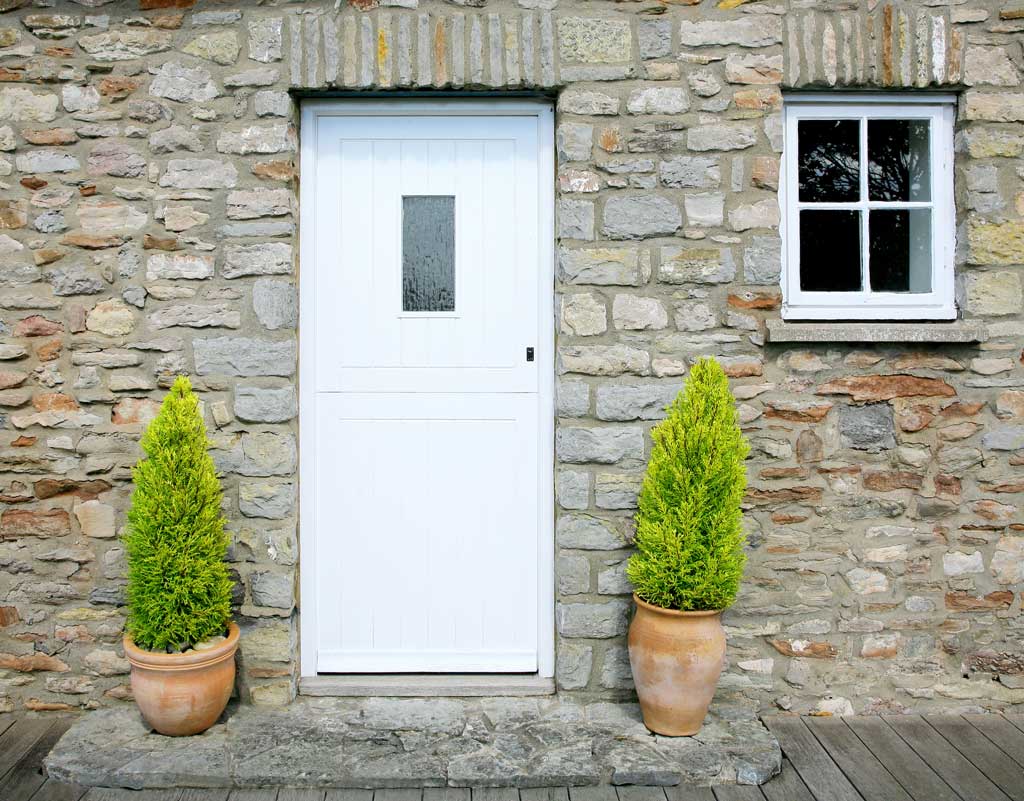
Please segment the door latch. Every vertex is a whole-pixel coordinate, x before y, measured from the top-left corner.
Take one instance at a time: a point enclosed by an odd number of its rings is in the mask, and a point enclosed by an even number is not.
[[[533,362],[535,357],[534,352],[534,347],[526,347],[526,362]]]

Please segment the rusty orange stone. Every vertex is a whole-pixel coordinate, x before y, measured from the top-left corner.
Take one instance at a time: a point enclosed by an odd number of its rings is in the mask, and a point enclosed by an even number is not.
[[[188,9],[195,5],[196,0],[139,0],[139,8],[144,11],[151,10],[176,9]]]
[[[64,330],[61,323],[49,320],[39,315],[32,315],[21,320],[16,324],[13,332],[14,336],[19,337],[49,336]]]
[[[72,129],[66,128],[51,128],[53,129],[31,130],[23,130],[22,135],[28,143],[36,145],[67,145],[76,143],[78,140],[78,136]]]
[[[33,191],[43,188],[48,185],[48,182],[35,176],[29,176],[21,179],[20,182],[22,186]]]
[[[79,480],[64,478],[45,478],[37,481],[32,485],[36,497],[42,500],[62,495],[71,494],[84,499],[91,499],[102,493],[111,489],[111,484],[103,479]]]
[[[22,672],[48,671],[53,672],[66,672],[70,670],[69,666],[60,659],[37,651],[37,653],[25,655],[17,655],[6,653],[0,653],[0,668]]]
[[[104,249],[118,247],[124,244],[124,238],[112,235],[103,236],[99,235],[92,235],[79,231],[77,232],[71,232],[65,235],[61,241],[65,244],[75,246],[85,249]]]
[[[102,79],[99,83],[97,87],[100,94],[113,100],[120,100],[127,97],[140,87],[140,82],[136,79],[123,76],[109,76]]]
[[[252,173],[258,177],[281,181],[291,181],[295,176],[295,172],[294,167],[291,162],[280,160],[258,162],[252,165]]]
[[[762,505],[778,503],[786,503],[802,501],[816,501],[822,499],[822,487],[797,486],[777,489],[748,489],[745,500],[756,505]]]
[[[923,485],[923,476],[910,471],[892,470],[878,470],[864,473],[863,479],[865,488],[875,491],[884,492],[890,492],[902,489],[920,489]]]
[[[728,304],[736,308],[755,310],[771,310],[778,309],[781,305],[781,293],[764,291],[760,292],[748,291],[743,291],[738,293],[729,293],[727,300]]]
[[[792,640],[769,640],[770,644],[780,653],[786,656],[822,659],[833,659],[837,654],[837,649],[831,643],[818,641]]]
[[[35,698],[30,698],[25,701],[25,708],[31,711],[70,711],[76,709],[71,705],[63,702],[45,701]]]
[[[42,248],[33,252],[33,256],[36,266],[43,266],[59,260],[65,256],[66,252],[58,248]]]
[[[61,537],[70,533],[70,519],[67,511],[60,509],[37,510],[29,509],[7,509],[0,516],[0,539],[6,539],[29,536],[42,537]]]
[[[67,395],[60,393],[40,393],[34,397],[32,402],[35,409],[40,412],[49,411],[76,411],[81,408],[75,399]]]
[[[60,355],[63,346],[61,340],[54,340],[41,344],[36,350],[36,356],[43,362],[56,360]]]
[[[849,395],[855,402],[864,403],[887,401],[899,397],[931,396],[942,397],[956,396],[956,391],[952,386],[940,379],[926,378],[903,374],[888,375],[849,376],[835,379],[824,384],[815,391],[818,395]]]
[[[30,447],[36,443],[37,437],[33,436],[21,435],[10,443],[12,447]]]
[[[1014,593],[1010,591],[995,591],[979,597],[973,596],[965,591],[952,591],[945,594],[945,605],[947,609],[958,611],[979,612],[1009,608],[1014,600]]]
[[[176,237],[170,237],[162,238],[154,236],[150,234],[145,234],[143,241],[143,249],[155,249],[167,251],[173,251],[181,248]]]

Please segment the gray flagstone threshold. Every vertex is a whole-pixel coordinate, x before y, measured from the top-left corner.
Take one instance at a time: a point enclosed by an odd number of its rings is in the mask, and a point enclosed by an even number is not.
[[[52,779],[90,786],[137,788],[196,787],[264,787],[381,788],[422,787],[534,787],[602,785],[761,784],[780,771],[781,753],[778,742],[749,708],[716,704],[698,736],[686,739],[653,736],[643,727],[637,705],[608,703],[582,705],[554,698],[421,699],[377,698],[301,698],[284,709],[231,705],[221,721],[201,736],[171,739],[151,732],[133,707],[95,710],[76,722],[51,751],[45,766]]]

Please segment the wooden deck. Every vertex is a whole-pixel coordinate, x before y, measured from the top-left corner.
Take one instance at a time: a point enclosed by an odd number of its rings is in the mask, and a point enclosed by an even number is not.
[[[906,716],[835,718],[769,717],[765,722],[780,740],[785,758],[782,774],[761,788],[742,786],[712,788],[672,787],[621,787],[553,788],[522,790],[500,788],[399,790],[193,790],[130,791],[80,787],[50,781],[40,770],[42,759],[71,722],[70,718],[0,716],[0,800],[5,801],[1024,801],[1024,714],[1016,715]]]

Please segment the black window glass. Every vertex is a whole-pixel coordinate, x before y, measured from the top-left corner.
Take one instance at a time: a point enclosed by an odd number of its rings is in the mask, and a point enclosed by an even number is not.
[[[872,210],[870,218],[870,259],[869,268],[871,289],[883,292],[919,293],[931,291],[931,213],[929,209]]]
[[[862,288],[861,271],[861,225],[860,212],[841,210],[802,210],[800,214],[800,286],[803,291],[858,291]]]
[[[929,154],[929,124],[927,120],[903,120],[884,119],[868,121],[868,146],[869,164],[868,169],[869,199],[875,201],[926,201],[930,199]]]
[[[799,201],[804,202],[857,202],[860,196],[859,141],[859,120],[799,120]]]

